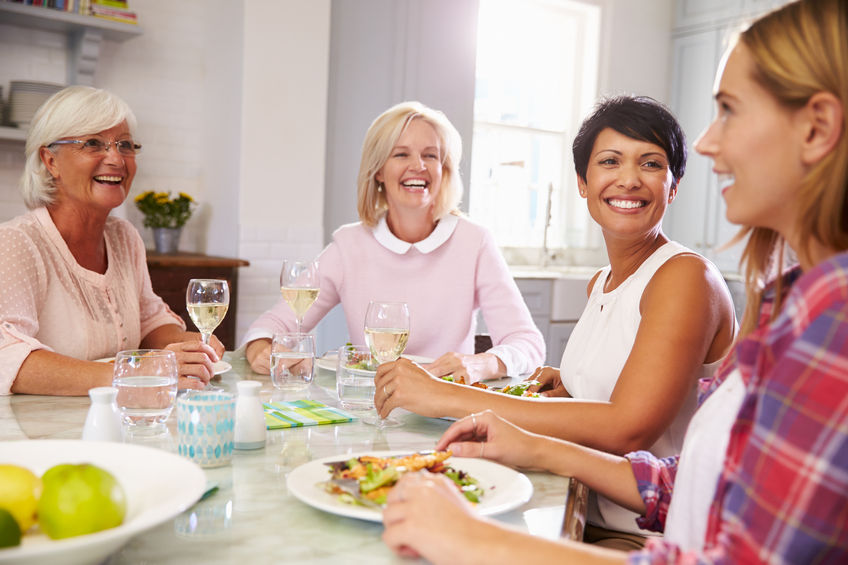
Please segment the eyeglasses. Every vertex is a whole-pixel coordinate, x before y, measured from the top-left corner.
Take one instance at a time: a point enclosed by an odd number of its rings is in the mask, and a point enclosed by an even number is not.
[[[133,157],[141,151],[142,146],[136,143],[132,140],[118,140],[110,142],[106,142],[96,138],[91,138],[86,140],[59,140],[47,145],[48,148],[57,145],[76,145],[80,151],[86,154],[94,156],[106,153],[111,146],[114,145],[118,153],[127,157]]]

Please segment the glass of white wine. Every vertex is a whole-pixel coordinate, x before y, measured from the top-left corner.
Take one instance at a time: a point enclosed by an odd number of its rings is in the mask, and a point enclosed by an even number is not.
[[[320,286],[320,279],[317,261],[302,261],[284,260],[280,276],[280,284],[282,296],[292,309],[296,317],[297,333],[302,333],[302,324],[304,315],[318,297]]]
[[[380,364],[397,360],[403,352],[407,344],[409,336],[410,320],[408,305],[403,302],[385,302],[371,301],[366,312],[365,325],[365,340],[372,353],[373,358]],[[387,427],[399,425],[398,421],[389,417],[384,419],[378,418],[373,422],[365,421],[369,423],[373,423],[379,427]]]
[[[214,279],[191,279],[188,285],[186,293],[186,304],[188,312],[193,322],[201,334],[203,343],[209,344],[209,340],[213,332],[224,319],[229,305],[229,288],[226,280]]]

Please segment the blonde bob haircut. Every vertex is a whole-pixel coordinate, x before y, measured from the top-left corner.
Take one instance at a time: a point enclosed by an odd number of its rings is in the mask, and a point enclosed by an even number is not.
[[[421,119],[433,127],[440,141],[441,148],[442,180],[433,209],[433,217],[437,220],[450,213],[459,214],[458,206],[461,200],[463,188],[459,172],[459,167],[462,151],[462,143],[459,133],[442,112],[428,107],[416,101],[406,101],[398,104],[388,109],[373,121],[366,134],[363,144],[361,161],[357,182],[358,195],[357,202],[358,213],[362,223],[368,226],[375,226],[387,209],[385,191],[378,191],[379,184],[375,177],[389,158],[395,145],[412,120]]]
[[[801,0],[787,5],[762,17],[740,34],[738,40],[751,54],[755,64],[754,79],[775,97],[780,104],[789,109],[801,109],[816,93],[827,92],[839,99],[843,108],[843,120],[840,139],[834,149],[811,168],[799,187],[798,232],[801,236],[799,248],[794,250],[802,260],[809,257],[810,244],[816,241],[828,248],[841,251],[848,249],[848,2],[844,0]],[[782,237],[772,230],[757,227],[744,229],[739,237],[750,234],[743,255],[748,300],[740,335],[750,333],[756,326],[765,282],[783,269],[785,243]],[[781,290],[778,286],[772,316],[779,314]]]
[[[108,91],[87,86],[72,86],[63,89],[49,98],[37,111],[33,118],[25,147],[25,166],[20,182],[20,188],[27,208],[32,209],[51,204],[54,200],[55,187],[53,178],[41,160],[40,149],[62,138],[85,136],[95,134],[126,122],[132,135],[137,127],[136,119],[132,111],[124,101]]]

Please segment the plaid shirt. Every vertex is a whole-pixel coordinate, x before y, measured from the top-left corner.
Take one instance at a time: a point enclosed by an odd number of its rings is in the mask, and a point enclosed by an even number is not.
[[[746,387],[746,394],[731,433],[724,464],[710,508],[703,552],[687,553],[660,538],[649,540],[644,551],[629,555],[632,563],[848,563],[848,253],[839,254],[786,285],[792,287],[779,316],[770,324],[764,324],[735,347],[708,388],[709,393],[738,367]],[[677,466],[676,457],[660,460],[645,451],[628,454],[648,512],[637,521],[642,528],[663,529]]]

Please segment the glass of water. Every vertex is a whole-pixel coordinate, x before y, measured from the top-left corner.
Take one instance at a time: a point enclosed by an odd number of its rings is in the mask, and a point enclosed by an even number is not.
[[[270,370],[271,380],[275,388],[288,392],[304,391],[309,386],[313,379],[315,360],[315,343],[313,335],[300,333],[283,333],[274,335],[270,357]]]
[[[171,351],[153,349],[121,350],[115,358],[113,374],[113,385],[118,390],[116,402],[121,415],[122,422],[129,435],[162,435],[168,432],[166,422],[174,407],[178,386],[178,367],[175,353]]]
[[[337,391],[341,408],[353,411],[370,411],[374,409],[375,377],[378,363],[374,360],[369,346],[362,346],[347,345],[339,348],[336,376]]]

